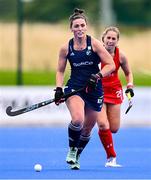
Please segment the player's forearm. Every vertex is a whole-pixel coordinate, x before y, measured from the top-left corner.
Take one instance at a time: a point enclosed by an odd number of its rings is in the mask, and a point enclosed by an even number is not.
[[[64,79],[64,73],[62,72],[57,72],[56,75],[56,87],[63,87]]]
[[[127,84],[132,84],[133,86],[133,76],[132,72],[128,72],[130,73],[125,74],[125,76]]]
[[[115,64],[113,63],[109,64],[108,64],[103,67],[101,71],[102,76],[105,77],[111,74],[115,69]]]

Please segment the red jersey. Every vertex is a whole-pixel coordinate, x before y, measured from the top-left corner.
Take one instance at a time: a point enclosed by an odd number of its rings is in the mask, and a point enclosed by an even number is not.
[[[120,67],[120,61],[119,50],[116,46],[115,50],[115,54],[113,58],[116,68],[115,69],[109,76],[102,78],[102,81],[104,93],[104,102],[107,103],[117,104],[121,104],[123,100],[123,92],[121,83],[118,76],[118,71]],[[104,65],[102,63],[101,65],[101,69],[102,69]]]

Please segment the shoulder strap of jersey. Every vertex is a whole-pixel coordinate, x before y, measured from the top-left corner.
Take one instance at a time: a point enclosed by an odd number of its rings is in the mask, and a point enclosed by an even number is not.
[[[91,36],[87,35],[87,49],[90,50],[92,49],[91,40]]]
[[[72,51],[73,53],[73,39],[74,38],[70,39],[69,44],[69,48],[68,46],[69,50],[68,50],[70,54]]]
[[[69,56],[73,51],[73,38],[69,40],[68,47],[68,49],[67,60]]]
[[[117,47],[116,46],[115,51],[114,59],[119,60],[119,48]]]
[[[114,61],[117,69],[118,67],[119,69],[120,64],[119,53],[119,48],[117,46],[115,49]]]

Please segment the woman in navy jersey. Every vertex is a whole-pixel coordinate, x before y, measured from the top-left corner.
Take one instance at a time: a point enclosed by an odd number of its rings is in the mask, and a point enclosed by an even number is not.
[[[102,87],[101,78],[110,75],[115,68],[115,65],[111,56],[103,46],[100,41],[86,34],[87,30],[87,20],[83,10],[75,9],[73,14],[69,17],[70,23],[70,29],[73,34],[73,38],[69,40],[66,44],[62,46],[59,53],[59,57],[57,70],[56,75],[56,83],[55,102],[57,106],[61,103],[63,94],[69,93],[82,87],[86,87],[84,90],[71,97],[66,100],[66,104],[69,110],[71,117],[71,121],[68,127],[69,145],[69,151],[66,158],[66,162],[70,164],[71,169],[79,169],[80,167],[79,160],[80,154],[90,139],[90,135],[91,131],[97,120],[99,120],[99,113],[101,110],[103,103],[103,92]],[[71,68],[71,73],[70,78],[65,86],[64,93],[63,91],[64,73],[66,68],[67,60],[69,61]],[[100,70],[98,65],[101,61],[105,66]]]

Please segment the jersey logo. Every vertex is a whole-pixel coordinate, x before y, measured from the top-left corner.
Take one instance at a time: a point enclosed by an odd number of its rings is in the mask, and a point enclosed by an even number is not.
[[[89,56],[92,54],[91,50],[91,46],[88,46],[88,50],[86,51],[86,55]]]
[[[91,55],[91,51],[87,50],[86,53],[87,56],[90,56]]]
[[[102,96],[100,97],[99,97],[97,102],[98,104],[102,104],[103,102],[103,96]]]
[[[72,51],[70,54],[70,56],[74,56],[75,55]]]
[[[86,62],[74,63],[73,64],[74,67],[87,66],[93,65],[93,61],[84,61]]]

